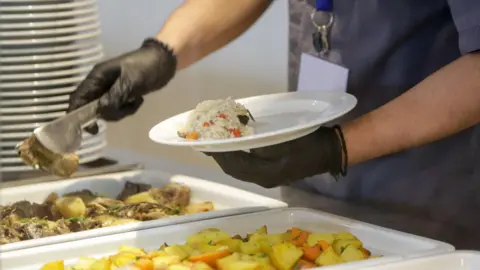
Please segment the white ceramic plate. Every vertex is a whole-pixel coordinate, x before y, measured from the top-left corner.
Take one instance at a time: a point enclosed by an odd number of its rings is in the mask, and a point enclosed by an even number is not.
[[[76,89],[76,86],[68,86],[66,87],[55,88],[49,89],[29,90],[21,91],[0,91],[0,98],[5,97],[11,98],[22,97],[42,97],[50,95],[63,95],[68,94],[72,92]]]
[[[0,2],[7,3],[17,3],[17,5],[9,6],[0,6],[0,12],[18,12],[41,11],[59,10],[68,9],[73,9],[88,6],[93,4],[96,2],[93,0],[77,1],[67,2],[55,4],[41,4],[41,2],[37,4],[28,3],[22,4],[22,1],[14,0],[6,1],[4,0]]]
[[[93,65],[87,65],[82,67],[62,70],[60,71],[38,72],[30,73],[21,73],[15,74],[0,75],[0,81],[4,81],[4,82],[8,81],[17,80],[26,80],[39,79],[59,77],[87,73],[93,68]],[[0,99],[0,103],[4,103],[1,101]]]
[[[150,130],[149,137],[154,141],[158,143],[176,146],[186,146],[193,147],[202,151],[217,152],[246,150],[254,148],[263,147],[298,138],[311,132],[323,124],[342,116],[354,108],[357,102],[356,98],[349,94],[340,92],[296,92],[265,95],[236,100],[249,109],[256,121],[252,124],[255,129],[255,134],[250,136],[221,140],[206,140],[190,141],[178,137],[177,132],[185,123],[190,111],[178,115],[159,123]]]
[[[44,19],[54,19],[70,17],[77,16],[83,16],[81,15],[96,13],[96,7],[91,7],[87,8],[84,8],[76,10],[70,10],[57,12],[31,13],[26,13],[28,12],[16,14],[15,13],[11,14],[6,13],[0,14],[0,20],[7,20],[5,21],[14,20],[21,20]]]
[[[49,29],[24,30],[0,31],[0,38],[10,38],[29,39],[31,38],[40,39],[39,35],[40,36],[61,36],[67,34],[72,34],[76,35],[76,34],[81,32],[94,30],[99,29],[100,25],[98,21],[92,23],[83,25],[78,25],[70,27]]]
[[[25,72],[34,73],[32,72],[48,69],[48,70],[53,69],[70,69],[72,66],[94,64],[98,61],[102,59],[103,53],[100,52],[91,56],[81,58],[73,60],[63,61],[54,61],[46,63],[31,64],[9,65],[8,66],[4,65],[0,65],[0,72]]]
[[[67,109],[68,107],[68,103],[51,105],[39,106],[34,106],[16,107],[10,108],[6,107],[2,107],[0,102],[0,114],[4,115],[15,114],[40,113],[58,111],[62,111]]]
[[[97,53],[102,52],[102,44],[97,44],[92,47],[88,47],[80,49],[75,51],[39,55],[21,56],[16,56],[10,57],[6,56],[0,57],[0,63],[6,63],[6,64],[22,62],[23,63],[27,62],[31,62],[52,61],[62,59],[66,59],[84,56]]]
[[[55,79],[47,80],[29,81],[21,82],[2,82],[0,85],[0,91],[5,91],[10,92],[19,90],[23,90],[22,88],[48,87],[53,87],[57,86],[64,85],[76,84],[84,80],[86,74],[81,74],[76,76],[68,78]]]
[[[40,54],[49,54],[63,52],[69,52],[78,50],[100,44],[99,40],[95,38],[92,39],[82,40],[81,41],[66,45],[65,44],[53,46],[54,45],[43,47],[37,47],[35,46],[23,48],[3,48],[0,51],[0,55],[22,55],[22,56],[35,54],[39,55]]]
[[[63,27],[68,26],[78,25],[86,23],[98,21],[98,14],[92,14],[94,15],[78,17],[72,19],[68,19],[51,21],[38,21],[26,22],[4,23],[0,24],[0,31],[8,30],[9,31],[19,29],[31,29],[54,28],[59,28]]]
[[[42,105],[64,103],[68,103],[69,99],[69,95],[63,95],[61,96],[46,97],[40,98],[35,98],[13,99],[9,100],[5,99],[0,99],[0,108],[5,108],[29,106],[37,106]],[[1,125],[0,129],[2,129]],[[1,81],[1,76],[0,79]]]
[[[80,40],[87,39],[99,36],[101,32],[98,27],[94,27],[92,31],[75,34],[64,36],[55,37],[41,38],[34,38],[18,39],[4,40],[0,40],[0,45],[5,46],[33,45],[44,44],[51,44],[67,42],[75,41]]]
[[[107,141],[101,141],[101,143],[92,146],[88,148],[82,149],[76,152],[77,154],[78,155],[82,157],[82,156],[93,155],[99,152],[104,149],[107,145]],[[23,163],[22,159],[17,156],[15,157],[1,157],[0,160],[0,164],[4,165],[7,164],[21,164]]]

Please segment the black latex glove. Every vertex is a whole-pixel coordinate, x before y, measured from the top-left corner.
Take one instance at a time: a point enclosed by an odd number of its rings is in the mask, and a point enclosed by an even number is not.
[[[219,153],[205,153],[209,156],[213,157],[225,173],[237,179],[248,182],[254,183],[267,188],[285,185],[304,178],[324,173],[330,173],[336,178],[340,175],[346,176],[347,159],[347,153],[342,132],[340,127],[336,126],[332,128],[328,127],[321,127],[314,132],[304,137],[277,145],[250,150],[250,153],[241,151],[237,152]]]
[[[129,115],[134,114],[139,108],[143,102],[143,95],[161,88],[165,86],[173,77],[175,73],[177,61],[175,56],[172,51],[166,44],[154,39],[146,39],[140,48],[136,50],[98,64],[95,66],[85,79],[70,96],[68,112],[73,110],[99,98],[99,108],[98,112],[100,117],[108,121],[118,121]],[[98,128],[96,124],[85,129],[94,134],[98,132]]]

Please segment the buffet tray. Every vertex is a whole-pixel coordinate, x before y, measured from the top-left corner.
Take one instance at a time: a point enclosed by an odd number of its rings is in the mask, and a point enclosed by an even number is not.
[[[402,260],[410,258],[453,251],[453,246],[437,241],[337,216],[314,210],[299,208],[285,208],[260,212],[206,220],[138,231],[124,233],[77,241],[21,250],[0,254],[0,258],[2,269],[9,270],[15,270],[40,269],[43,264],[51,261],[64,260],[66,264],[74,264],[78,258],[83,256],[100,257],[114,254],[121,245],[126,245],[138,247],[148,250],[158,249],[163,243],[174,244],[184,243],[189,235],[208,228],[217,228],[232,234],[239,234],[244,235],[252,232],[266,224],[269,233],[280,233],[292,227],[318,232],[333,232],[348,231],[357,236],[374,255],[385,255],[381,258],[349,263],[330,267],[336,269],[348,268],[354,265],[355,269]],[[330,269],[328,266],[321,269]]]
[[[5,205],[23,200],[38,203],[42,203],[51,192],[56,192],[60,195],[70,192],[88,189],[101,195],[113,198],[119,194],[123,188],[126,181],[149,184],[156,188],[172,182],[184,184],[191,188],[191,202],[210,201],[214,203],[215,211],[186,215],[103,228],[37,239],[23,241],[0,246],[0,253],[16,250],[88,238],[93,238],[106,235],[169,225],[226,216],[267,210],[273,208],[287,207],[286,203],[229,186],[183,175],[178,175],[152,170],[138,170],[126,172],[116,173],[37,184],[0,189],[0,205]]]
[[[429,256],[424,258],[420,258],[389,264],[384,265],[380,265],[376,267],[370,267],[365,270],[402,270],[406,269],[411,270],[476,270],[480,269],[480,252],[476,251],[456,251],[456,252],[445,254]]]

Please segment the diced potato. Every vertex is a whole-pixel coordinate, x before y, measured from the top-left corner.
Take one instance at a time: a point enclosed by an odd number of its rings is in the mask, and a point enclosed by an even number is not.
[[[120,267],[131,264],[135,262],[138,256],[138,254],[132,252],[124,251],[125,252],[120,252],[114,255],[109,257],[110,260],[113,266]]]
[[[132,195],[125,199],[125,203],[130,204],[135,204],[145,202],[153,203],[157,203],[157,202],[151,195],[148,191],[144,192],[143,192]]]
[[[333,234],[325,233],[313,233],[308,236],[307,243],[309,246],[313,246],[317,244],[320,240],[324,241],[330,245],[332,245],[335,239],[335,237]]]
[[[344,250],[348,245],[352,245],[357,248],[362,248],[363,244],[361,241],[357,240],[349,239],[351,240],[338,240],[334,241],[333,245],[333,248],[337,254],[342,254]]]
[[[353,245],[348,245],[341,254],[340,256],[343,261],[346,262],[351,262],[356,261],[363,260],[367,258],[364,253]]]
[[[123,245],[119,247],[119,252],[128,252],[136,254],[140,256],[146,255],[146,254],[145,250],[136,247],[126,246],[128,245]]]
[[[177,264],[181,262],[178,256],[170,256],[168,255],[166,256],[155,257],[151,260],[153,260],[153,264],[155,269],[161,269],[166,268],[169,266]]]
[[[332,247],[328,247],[315,261],[315,263],[320,266],[326,266],[338,264],[343,262],[340,256],[336,253]]]
[[[216,243],[223,240],[229,239],[231,238],[229,234],[225,232],[221,231],[217,229],[206,229],[196,234],[192,235],[187,238],[187,242],[191,247],[195,249],[195,245],[196,246],[200,245],[198,244]]]
[[[257,262],[253,261],[247,261],[241,260],[241,257],[239,253],[235,253],[231,255],[218,260],[217,265],[218,269],[223,270],[258,270],[260,266],[261,265]]]
[[[65,266],[63,261],[56,261],[45,264],[41,269],[42,270],[64,270]]]
[[[195,263],[198,262],[202,262],[207,264],[211,267],[217,267],[217,261],[222,258],[229,256],[230,256],[231,252],[227,249],[225,250],[216,251],[212,252],[209,252],[197,255],[192,255],[187,259],[190,261]]]
[[[166,256],[168,256],[168,254],[163,250],[155,250],[157,251],[152,251],[147,253],[146,257],[151,258]]]
[[[261,245],[257,243],[248,241],[250,242],[244,242],[240,244],[240,249],[241,253],[248,254],[253,254],[260,253],[262,252]]]
[[[266,225],[265,225],[261,227],[251,234],[249,234],[247,235],[247,239],[250,240],[250,237],[254,235],[267,235],[268,233],[268,231]]]
[[[134,265],[136,269],[141,270],[154,270],[154,265],[152,260],[145,258],[140,258],[142,259],[137,260]]]
[[[250,255],[242,254],[241,256],[241,260],[254,261],[259,263],[261,267],[261,269],[268,269],[272,268],[274,269],[271,263],[269,256],[266,254],[260,254]]]
[[[194,263],[192,268],[194,269],[192,270],[212,270],[212,268],[207,264],[203,262],[196,262],[197,263]]]
[[[86,211],[86,206],[83,201],[80,197],[64,197],[57,199],[55,202],[55,206],[64,218],[85,217]]]
[[[335,233],[334,236],[336,240],[358,240],[356,239],[358,238],[349,232],[342,232],[338,233]]]
[[[243,242],[242,240],[236,239],[225,239],[227,240],[222,240],[218,242],[217,243],[217,244],[222,245],[228,246],[230,250],[230,251],[234,252],[238,252],[240,251],[240,247]]]
[[[285,235],[283,234],[271,234],[266,236],[266,240],[269,244],[273,245],[277,244],[281,244],[281,243],[285,242]]]
[[[202,253],[211,252],[223,251],[228,250],[228,251],[230,250],[228,246],[224,245],[218,245],[202,244],[197,246],[197,250],[201,251]]]
[[[182,260],[186,259],[189,255],[190,254],[181,247],[182,246],[177,245],[173,245],[168,247],[167,247],[163,250],[168,254],[166,255],[177,256],[178,256],[180,260]]]
[[[109,260],[105,258],[101,258],[101,259],[95,261],[88,269],[89,270],[109,270],[111,269],[111,265]]]
[[[184,264],[174,264],[176,265],[171,265],[166,269],[171,270],[192,270],[192,267]],[[157,269],[163,269],[161,268],[154,268]]]
[[[285,243],[272,246],[272,252],[270,256],[272,263],[277,269],[284,270],[290,270],[302,256],[303,254],[302,250],[290,243]]]
[[[95,263],[96,261],[96,259],[87,257],[80,257],[78,262],[74,267],[75,269],[80,270],[86,270],[90,269],[91,265]]]

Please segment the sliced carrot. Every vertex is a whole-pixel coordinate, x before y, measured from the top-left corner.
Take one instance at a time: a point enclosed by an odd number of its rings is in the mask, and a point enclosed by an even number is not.
[[[324,241],[325,240],[321,240],[319,241],[318,241],[317,245],[319,245],[321,249],[322,252],[326,250],[329,246],[328,242]]]
[[[241,137],[241,131],[238,129],[233,129],[233,131],[232,132],[235,137]]]
[[[195,140],[197,140],[199,136],[198,132],[190,132],[192,133],[188,133],[186,136],[186,139]]]
[[[210,123],[208,122],[204,122],[203,125],[205,127],[209,127],[210,125]]]
[[[306,269],[319,267],[312,263],[306,260],[300,259],[296,264],[294,267],[294,269]]]
[[[309,261],[314,261],[323,253],[322,248],[319,244],[315,244],[317,245],[311,246],[313,247],[306,245],[301,249],[303,250],[303,254],[302,258]]]
[[[135,267],[141,270],[154,270],[154,265],[152,260],[144,258],[140,258],[142,259],[137,260],[135,264]]]
[[[294,227],[291,231],[290,241],[296,246],[299,247],[303,247],[303,246],[307,241],[308,237],[310,233]]]
[[[188,260],[192,262],[203,262],[214,268],[216,268],[216,264],[217,260],[230,255],[231,252],[228,250],[223,250],[221,251],[211,252],[200,254],[201,255],[190,256]]]

